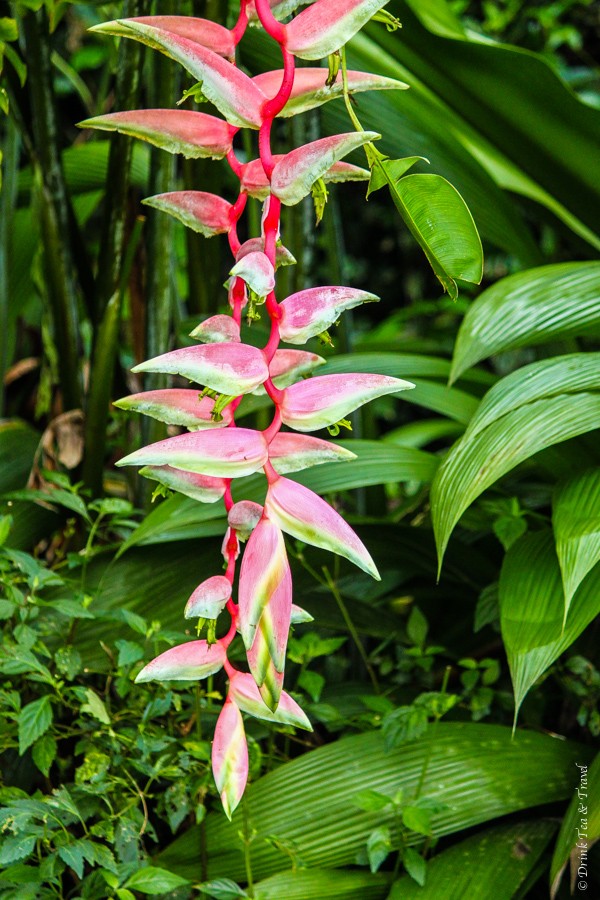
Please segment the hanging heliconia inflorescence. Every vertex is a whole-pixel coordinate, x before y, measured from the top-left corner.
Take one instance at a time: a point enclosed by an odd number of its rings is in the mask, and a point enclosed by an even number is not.
[[[280,206],[296,204],[325,182],[368,179],[370,172],[342,161],[347,154],[380,136],[364,130],[322,138],[283,155],[272,154],[270,137],[274,118],[302,113],[334,98],[359,91],[405,87],[394,80],[360,72],[313,67],[295,68],[295,57],[315,61],[336,53],[388,0],[317,0],[308,6],[300,0],[241,0],[238,22],[231,31],[210,21],[180,16],[143,17],[106,23],[94,30],[138,40],[180,62],[200,84],[203,96],[221,112],[223,119],[191,110],[146,110],[112,113],[89,120],[82,125],[134,135],[165,149],[191,157],[225,158],[241,184],[235,203],[204,191],[182,191],[155,196],[145,201],[208,237],[226,233],[234,259],[229,284],[230,315],[214,315],[191,332],[199,345],[167,352],[136,367],[133,371],[179,375],[204,388],[155,390],[129,396],[116,405],[190,430],[143,448],[122,459],[119,465],[142,465],[142,474],[203,503],[224,499],[229,525],[224,541],[225,573],[210,576],[191,594],[184,616],[209,621],[209,639],[191,641],[163,652],[140,672],[136,681],[202,679],[224,669],[229,681],[228,694],[216,726],[212,756],[214,776],[226,814],[230,817],[243,795],[248,775],[248,755],[242,712],[270,721],[311,729],[305,713],[282,688],[287,641],[291,623],[302,620],[303,611],[292,604],[292,580],[283,534],[346,557],[376,579],[379,575],[370,554],[352,529],[328,503],[286,475],[313,465],[353,458],[354,454],[330,442],[304,434],[281,431],[283,424],[301,433],[339,426],[348,414],[370,400],[414,386],[406,381],[373,373],[307,377],[323,358],[303,350],[278,349],[280,340],[297,345],[326,331],[343,311],[378,298],[370,293],[342,286],[313,287],[278,301],[275,294],[276,268],[294,261],[280,240]],[[236,48],[250,22],[261,25],[281,49],[284,68],[251,78],[235,66]],[[274,404],[273,421],[263,432],[236,426],[235,412],[244,394],[263,389]],[[270,337],[262,350],[243,343],[239,332],[244,308],[252,316],[262,304],[270,320]],[[251,501],[232,502],[231,481],[263,469],[268,485],[264,507]],[[249,196],[263,201],[262,234],[240,243],[237,228]],[[259,158],[241,163],[233,148],[233,139],[241,127],[258,130]],[[228,659],[228,649],[238,632],[244,642],[250,673],[239,672]],[[216,640],[214,620],[226,609],[231,628]],[[242,541],[246,543],[241,562],[236,603],[232,589]],[[307,6],[286,24],[280,22],[300,6]]]

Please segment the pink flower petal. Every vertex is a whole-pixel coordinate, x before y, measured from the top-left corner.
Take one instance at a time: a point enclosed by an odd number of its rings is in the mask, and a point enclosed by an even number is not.
[[[228,426],[232,419],[231,410],[227,407],[222,411],[220,419],[211,418],[215,401],[209,397],[200,398],[198,390],[188,389],[165,389],[134,394],[113,402],[113,405],[121,409],[142,413],[165,423],[197,429],[210,428],[219,428]]]
[[[235,396],[249,392],[269,378],[269,370],[263,353],[259,349],[245,344],[232,342],[224,342],[199,346],[193,346],[171,351],[133,367],[132,372],[152,372],[179,375],[206,386],[220,393]]]
[[[136,683],[147,682],[154,680],[162,681],[175,680],[196,680],[204,678],[219,671],[223,667],[226,657],[226,652],[223,645],[219,642],[209,645],[205,640],[197,640],[173,647],[161,654],[145,666],[139,673],[135,679]]]
[[[236,261],[239,261],[249,254],[257,251],[264,252],[264,237],[259,238],[251,238],[242,244],[236,255]],[[287,266],[295,264],[296,260],[287,248],[279,243],[276,248],[276,267],[283,266]]]
[[[263,251],[254,251],[246,254],[236,262],[230,272],[230,276],[242,278],[253,292],[263,299],[275,288],[275,275],[273,265]]]
[[[301,379],[311,375],[315,368],[324,364],[326,360],[313,352],[288,349],[278,349],[269,365],[270,376],[276,386],[281,389],[285,388]]]
[[[269,460],[278,474],[286,474],[324,463],[348,461],[356,458],[356,455],[346,448],[306,434],[297,434],[289,432],[279,432],[269,444]]]
[[[339,0],[333,4],[330,0],[318,0],[300,13],[286,26],[286,48],[290,53],[303,59],[313,60],[324,58],[344,46],[369,20],[377,12],[386,4],[389,0]]]
[[[306,715],[299,706],[286,692],[282,692],[277,710],[274,712],[267,707],[261,697],[252,675],[247,673],[235,672],[230,681],[230,694],[233,700],[241,710],[257,718],[282,724],[289,724],[312,731],[312,727]]]
[[[299,7],[311,2],[313,0],[269,0],[269,4],[275,17],[279,19],[283,19],[288,15],[293,12]],[[256,23],[258,20],[254,0],[249,0],[247,10],[248,16],[251,23]],[[268,96],[273,96],[277,92],[269,93]]]
[[[240,631],[247,650],[252,646],[261,617],[268,603],[273,603],[276,611],[272,615],[287,617],[288,625],[285,636],[287,641],[292,595],[291,575],[283,535],[279,527],[264,516],[250,535],[242,560],[238,591]]]
[[[324,332],[336,322],[343,311],[357,307],[363,303],[376,301],[380,299],[374,294],[352,288],[337,286],[324,286],[304,290],[287,297],[280,305],[281,319],[279,324],[281,339],[289,343],[302,344],[309,339]]]
[[[228,579],[220,575],[216,575],[207,579],[194,590],[187,603],[184,612],[185,618],[191,618],[198,617],[212,619],[216,619],[232,595],[232,586]]]
[[[211,317],[205,320],[196,327],[189,335],[199,341],[207,343],[240,342],[240,328],[230,315],[224,315],[220,314]]]
[[[165,465],[204,475],[227,478],[240,477],[251,474],[263,467],[268,457],[268,448],[263,433],[244,428],[229,428],[220,430],[211,430],[179,435],[150,445],[132,453],[117,462],[117,466],[130,465]]]
[[[345,557],[376,579],[381,580],[377,569],[365,546],[355,533],[336,511],[316,494],[304,486],[281,476],[269,486],[265,503],[266,514],[286,533],[304,542],[333,552]]]
[[[165,16],[147,16],[109,22],[91,28],[90,30],[103,33],[113,34],[124,37],[132,37],[131,32],[126,23],[139,23],[159,30],[177,35],[199,44],[219,55],[232,60],[235,58],[235,45],[231,31],[223,26],[209,20],[187,16],[167,15]]]
[[[249,765],[247,745],[242,717],[237,705],[228,698],[223,706],[216,725],[212,749],[212,767],[216,785],[219,792],[225,813],[230,820],[243,795],[247,781]]]
[[[336,81],[331,86],[327,86],[328,72],[327,68],[318,68],[302,67],[295,70],[293,87],[290,98],[279,115],[283,117],[289,117],[310,110],[326,102],[343,96],[343,84],[341,70],[338,74]],[[347,73],[349,94],[373,90],[391,90],[406,89],[408,85],[395,79],[373,74],[349,70]],[[282,82],[283,70],[274,70],[257,75],[253,79],[265,95],[270,97],[276,94]]]
[[[148,109],[117,112],[93,117],[82,121],[78,127],[120,133],[140,139],[171,153],[181,154],[188,158],[209,158],[220,159],[226,156],[231,148],[235,129],[225,121],[201,112],[169,109]]]
[[[376,132],[354,133],[355,132],[322,139],[299,148],[285,155],[277,154],[272,157],[275,163],[272,185],[273,192],[287,205],[294,205],[309,194],[315,181],[320,177],[326,182],[352,180],[369,180],[369,171],[341,161],[340,158],[367,142],[380,136]],[[263,201],[269,196],[271,186],[266,176],[260,158],[244,164],[241,181],[242,190],[250,196]]]
[[[396,378],[374,374],[356,374],[338,374],[319,376],[293,385],[286,389],[280,409],[283,422],[299,431],[311,431],[320,429],[334,424],[359,407],[375,398],[413,388],[412,383]]]
[[[216,106],[230,124],[240,127],[260,128],[262,120],[261,110],[267,99],[260,89],[238,68],[211,50],[189,39],[132,19],[122,19],[110,24],[111,28],[103,26],[94,30],[115,33],[115,28],[121,29],[117,33],[139,41],[161,51],[181,64],[201,84],[203,95]]]
[[[263,507],[259,504],[252,501],[243,500],[234,504],[229,511],[228,516],[228,523],[231,528],[235,530],[239,539],[246,542],[250,535],[259,522],[263,514]]]
[[[220,478],[211,477],[185,471],[166,465],[146,466],[140,470],[138,474],[158,482],[171,490],[176,491],[199,502],[214,503],[223,497],[226,489],[226,481]]]
[[[274,195],[287,205],[295,205],[310,193],[314,183],[325,175],[335,163],[354,150],[381,136],[375,132],[352,132],[323,138],[292,150],[276,163],[272,174],[271,189]]]
[[[229,232],[231,228],[230,214],[232,207],[228,202],[215,195],[199,191],[177,191],[153,196],[143,200],[144,204],[169,214],[187,227],[207,237],[211,237]]]

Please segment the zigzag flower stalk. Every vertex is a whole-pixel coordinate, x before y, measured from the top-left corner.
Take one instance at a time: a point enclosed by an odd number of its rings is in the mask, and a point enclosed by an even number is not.
[[[283,533],[344,556],[375,578],[380,578],[368,550],[337,512],[316,494],[285,476],[305,467],[354,457],[353,453],[318,437],[281,431],[283,423],[303,433],[337,425],[343,417],[371,399],[413,387],[400,379],[368,374],[318,376],[301,380],[325,360],[308,351],[279,349],[280,338],[297,345],[325,331],[344,310],[378,299],[370,293],[340,286],[315,287],[278,301],[275,293],[276,267],[294,260],[280,242],[280,207],[299,203],[319,182],[367,179],[369,173],[342,160],[350,152],[379,136],[371,132],[353,132],[320,139],[283,155],[272,154],[271,131],[275,117],[295,115],[348,92],[403,88],[400,82],[356,71],[330,77],[326,68],[295,68],[295,55],[312,61],[336,52],[387,0],[317,0],[286,24],[279,20],[303,4],[297,0],[241,0],[239,19],[232,30],[198,19],[176,16],[129,19],[98,26],[95,30],[141,41],[179,61],[200,84],[202,92],[225,118],[184,110],[148,110],[112,113],[89,120],[82,125],[130,134],[189,157],[225,158],[240,181],[240,194],[233,203],[204,191],[182,191],[150,198],[147,203],[170,214],[207,237],[226,233],[233,257],[229,287],[230,315],[215,315],[194,329],[197,346],[168,352],[137,366],[133,371],[175,374],[203,386],[203,391],[178,388],[135,394],[116,404],[190,430],[139,450],[122,459],[119,465],[141,465],[145,475],[204,503],[224,498],[229,526],[224,540],[225,574],[212,574],[191,594],[184,615],[211,622],[208,640],[194,640],[162,653],[141,671],[136,681],[206,678],[224,668],[230,683],[226,701],[217,723],[213,747],[213,772],[226,814],[230,817],[244,792],[249,769],[242,714],[311,729],[306,715],[283,688],[286,647],[291,622],[304,616],[292,603],[292,580]],[[235,66],[235,52],[250,19],[257,20],[281,49],[284,69],[251,78]],[[236,426],[235,412],[245,393],[265,390],[275,407],[272,423],[262,432]],[[269,485],[264,506],[246,501],[232,502],[231,480],[263,470]],[[270,336],[262,350],[241,341],[242,311],[247,305],[254,317],[262,306],[270,322]],[[263,201],[262,233],[241,244],[237,229],[249,195]],[[241,163],[233,148],[234,136],[244,126],[258,131],[259,158]],[[245,645],[250,673],[239,672],[228,659],[228,650],[238,631]],[[225,610],[231,627],[217,640],[214,620]],[[243,541],[237,600],[233,596],[234,579]]]

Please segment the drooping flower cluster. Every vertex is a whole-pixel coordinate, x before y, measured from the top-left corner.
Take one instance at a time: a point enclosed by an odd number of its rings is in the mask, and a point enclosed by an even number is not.
[[[234,204],[205,191],[180,191],[149,198],[145,203],[170,214],[207,237],[226,233],[234,259],[229,280],[230,315],[214,315],[191,332],[198,345],[169,352],[139,365],[133,371],[175,374],[203,387],[147,391],[124,398],[117,405],[189,430],[139,450],[122,459],[119,465],[142,465],[142,474],[203,503],[224,499],[229,525],[222,547],[227,569],[204,580],[188,600],[185,617],[215,620],[225,609],[230,617],[229,632],[219,639],[191,641],[162,653],[140,672],[137,681],[202,679],[224,668],[230,682],[227,697],[216,726],[213,747],[213,774],[228,817],[243,796],[248,772],[248,755],[241,713],[310,729],[306,714],[282,688],[289,626],[305,614],[292,603],[292,578],[283,534],[344,556],[377,579],[379,574],[367,549],[340,515],[318,495],[286,476],[311,465],[354,458],[347,449],[304,433],[335,426],[348,414],[371,399],[413,387],[406,381],[374,374],[308,376],[324,359],[304,350],[278,349],[280,340],[298,345],[326,331],[343,311],[378,298],[366,292],[342,286],[313,287],[278,301],[275,292],[276,268],[294,261],[280,240],[280,206],[298,204],[320,182],[368,179],[369,172],[342,161],[347,154],[379,136],[371,132],[353,132],[320,139],[280,156],[272,154],[270,137],[274,118],[302,113],[346,92],[404,87],[391,79],[358,72],[331,73],[320,67],[295,68],[295,57],[314,61],[335,53],[385,4],[387,0],[316,0],[285,24],[281,23],[303,0],[241,0],[239,19],[231,31],[207,20],[178,16],[155,16],[109,22],[95,30],[138,40],[182,63],[224,118],[186,110],[146,110],[113,113],[89,120],[83,125],[134,135],[165,149],[191,157],[225,158],[241,184]],[[280,46],[284,68],[250,78],[235,65],[236,49],[249,21],[260,24]],[[265,390],[275,407],[272,422],[264,432],[236,426],[235,412],[245,393]],[[243,308],[264,307],[270,323],[270,338],[261,350],[240,341]],[[264,506],[248,501],[233,502],[230,481],[262,470],[269,482]],[[237,228],[249,196],[264,201],[261,234],[240,243]],[[233,148],[234,136],[243,127],[258,130],[259,158],[241,162]],[[246,648],[249,673],[236,670],[228,658],[228,649],[238,631]],[[232,595],[241,542],[246,542],[240,566],[237,600]],[[281,431],[283,424],[301,433]]]

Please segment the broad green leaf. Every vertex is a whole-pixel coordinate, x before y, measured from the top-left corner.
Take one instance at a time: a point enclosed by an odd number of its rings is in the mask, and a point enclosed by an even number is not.
[[[41,437],[37,432],[24,422],[14,419],[0,422],[0,493],[3,494],[9,491],[24,487],[33,463],[33,459]]]
[[[46,733],[53,721],[53,713],[51,701],[47,694],[42,697],[29,703],[20,711],[18,731],[19,735],[19,754],[21,755],[39,738]]]
[[[421,448],[430,443],[449,438],[455,440],[461,433],[461,427],[458,423],[444,419],[435,418],[411,422],[385,434],[383,438],[384,442],[407,447]]]
[[[389,879],[387,875],[374,875],[368,872],[318,869],[300,869],[296,872],[288,871],[279,873],[255,885],[255,900],[304,900],[317,897],[321,900],[384,900],[387,894]]]
[[[457,279],[479,284],[483,273],[483,253],[479,236],[473,219],[463,199],[456,189],[442,176],[426,174],[410,175],[397,179],[390,161],[378,158],[373,162],[373,169],[376,173],[375,183],[378,187],[382,178],[386,180],[394,203],[405,223],[423,250],[439,281],[452,299],[458,299]]]
[[[573,595],[587,574],[600,559],[600,469],[591,469],[558,484],[553,499],[553,526],[557,553],[562,575],[566,616]]]
[[[466,370],[487,357],[509,350],[577,336],[597,336],[600,332],[600,261],[551,264],[517,273],[502,279],[483,292],[469,309],[463,321],[457,338],[452,366],[451,381],[455,380]]]
[[[104,724],[109,726],[111,722],[106,706],[100,697],[91,688],[87,688],[86,693],[87,700],[80,708],[81,713],[87,713]]]
[[[573,353],[572,354],[541,360],[520,368],[501,379],[486,393],[470,422],[465,435],[473,436],[502,416],[531,402],[556,395],[583,391],[600,389],[600,353]]]
[[[83,876],[85,857],[84,848],[79,845],[79,841],[61,846],[58,850],[58,855],[75,873],[80,880]]]
[[[0,865],[7,866],[29,856],[35,848],[37,837],[26,833],[22,833],[13,836],[9,836],[4,839],[0,851]]]
[[[54,737],[50,734],[46,733],[39,738],[35,743],[33,747],[32,754],[34,762],[38,769],[47,777],[51,766],[55,759],[57,754],[57,743]]]
[[[390,829],[386,827],[381,827],[374,830],[367,839],[366,850],[370,868],[372,873],[377,872],[392,850]]]
[[[406,95],[419,92],[419,107],[408,120],[398,144],[407,143],[412,153],[419,153],[423,143],[444,144],[455,157],[461,144],[502,189],[519,193],[542,204],[590,243],[600,234],[598,187],[593,175],[599,161],[600,112],[581,101],[559,77],[554,67],[542,56],[517,48],[486,41],[471,33],[461,39],[448,34],[447,14],[428,3],[426,29],[420,22],[422,3],[396,1],[388,8],[403,21],[402,40],[380,28],[371,28],[354,43],[372,43],[377,52],[378,71],[407,81],[412,87]],[[369,67],[362,57],[350,56],[350,64]],[[395,65],[380,65],[388,55],[394,59]],[[411,140],[420,125],[422,130],[417,140]],[[575,142],[582,156],[571,153]],[[449,130],[448,138],[435,133],[440,131]]]
[[[110,140],[96,140],[92,142],[76,144],[63,152],[62,159],[67,185],[74,195],[105,189],[109,154],[111,144]],[[131,184],[141,190],[147,190],[150,166],[150,149],[143,145],[134,145],[130,178]],[[19,174],[19,192],[22,197],[28,196],[33,188],[33,176],[31,168],[25,168]]]
[[[552,860],[550,872],[551,900],[556,897],[565,868],[570,861],[572,871],[576,872],[582,861],[582,848],[586,853],[587,860],[590,848],[600,839],[600,753],[588,767],[581,760],[576,767],[579,783],[575,785],[575,791],[561,825]],[[578,844],[586,843],[585,847],[577,847]],[[583,841],[578,838],[584,832]]]
[[[367,191],[367,199],[374,192],[387,185],[391,182],[395,183],[413,166],[418,162],[429,162],[423,157],[414,156],[401,159],[385,159],[385,168],[381,165],[374,165],[371,171],[371,175]]]
[[[536,732],[517,732],[513,739],[509,728],[503,726],[442,722],[419,741],[385,752],[381,733],[374,732],[341,739],[284,764],[249,787],[246,797],[246,814],[257,834],[252,844],[252,867],[257,881],[289,867],[289,857],[264,839],[273,835],[281,844],[293,847],[296,857],[305,867],[331,868],[352,864],[375,827],[390,827],[392,848],[399,848],[401,837],[395,811],[363,812],[352,803],[357,793],[369,789],[393,796],[401,787],[407,803],[414,797],[422,779],[420,798],[434,797],[439,810],[431,815],[433,837],[454,833],[500,816],[570,796],[576,782],[575,762],[586,762],[591,754],[580,746]],[[244,878],[243,848],[238,832],[242,825],[242,812],[235,812],[233,829],[221,813],[210,814],[204,822],[209,877]],[[193,879],[198,879],[200,864],[198,857],[199,828],[191,828],[158,857],[160,864]],[[415,834],[408,839],[411,845],[422,839]]]
[[[507,552],[502,566],[499,585],[500,614],[502,634],[512,678],[515,701],[515,721],[524,698],[533,684],[572,643],[600,611],[600,568],[596,569],[587,576],[574,595],[565,622],[562,581],[551,532],[544,531],[524,535]]]
[[[160,894],[164,894],[189,884],[187,879],[163,868],[152,866],[148,866],[139,869],[130,876],[125,883],[125,887],[143,894],[154,896]]]
[[[394,885],[386,900],[439,900],[442,896],[446,900],[488,900],[492,897],[499,898],[511,898],[519,896],[518,891],[538,862],[556,830],[556,824],[549,820],[535,820],[513,824],[496,826],[475,835],[434,856],[427,864],[425,886],[421,887],[408,875],[403,875]]]
[[[561,394],[538,400],[513,410],[495,421],[481,431],[463,436],[451,449],[439,468],[432,484],[431,495],[432,515],[439,556],[441,560],[454,527],[464,512],[481,493],[522,462],[541,450],[598,427],[600,416],[600,394],[583,392],[574,394]]]
[[[202,894],[209,897],[214,898],[214,900],[235,900],[235,898],[244,897],[248,896],[246,892],[234,882],[227,878],[223,878],[203,883],[201,887]]]
[[[63,507],[76,513],[90,523],[90,518],[85,503],[82,498],[73,492],[56,487],[52,487],[46,491],[30,489],[25,489],[12,491],[6,495],[7,499],[34,502],[39,502]]]
[[[413,881],[417,883],[420,887],[424,886],[427,876],[427,865],[426,861],[414,848],[406,847],[402,853],[402,862],[405,869]]]

